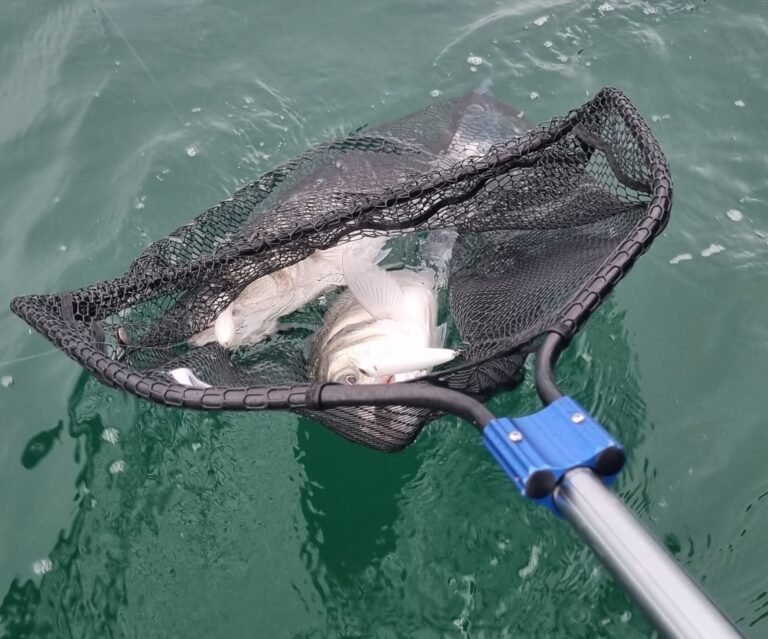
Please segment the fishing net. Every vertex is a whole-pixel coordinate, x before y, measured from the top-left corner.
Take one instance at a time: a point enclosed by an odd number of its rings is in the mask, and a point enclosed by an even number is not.
[[[461,348],[460,358],[411,383],[448,387],[483,399],[520,383],[524,361],[544,334],[554,330],[569,338],[665,225],[671,204],[671,186],[666,160],[640,114],[620,91],[607,87],[580,108],[531,129],[519,113],[482,92],[439,103],[397,121],[312,148],[302,156],[266,174],[145,249],[121,277],[64,293],[16,297],[11,309],[103,383],[162,404],[216,410],[287,408],[309,415],[349,439],[382,450],[398,450],[410,443],[424,425],[439,415],[433,408],[362,406],[316,410],[311,401],[311,339],[340,290],[336,280],[263,340],[230,348],[200,337],[251,283],[332,247],[382,238],[397,248],[387,257],[408,265],[434,234],[451,232],[453,243],[444,273],[449,342]],[[178,383],[168,372],[184,367],[211,388],[197,388]]]

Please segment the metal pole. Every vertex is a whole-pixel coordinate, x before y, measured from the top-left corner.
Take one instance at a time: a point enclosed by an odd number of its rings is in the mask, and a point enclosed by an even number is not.
[[[739,632],[699,587],[690,579],[667,551],[659,544],[616,496],[589,469],[580,468],[567,472],[555,492],[555,502],[560,512],[565,516],[661,632],[671,639],[723,639],[744,637]]]

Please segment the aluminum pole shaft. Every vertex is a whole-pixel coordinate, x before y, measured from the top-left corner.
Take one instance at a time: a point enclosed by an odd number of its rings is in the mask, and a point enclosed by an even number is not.
[[[651,535],[619,499],[590,470],[579,468],[567,473],[556,490],[555,502],[559,510],[569,521],[660,631],[671,639],[726,639],[743,637],[739,632],[700,588],[682,569],[672,557]]]

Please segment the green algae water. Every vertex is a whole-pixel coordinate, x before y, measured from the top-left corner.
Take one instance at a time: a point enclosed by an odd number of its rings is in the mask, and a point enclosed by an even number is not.
[[[102,387],[9,312],[8,302],[15,295],[65,290],[119,275],[143,248],[250,180],[318,142],[398,117],[493,79],[495,95],[539,122],[578,106],[606,84],[622,88],[645,116],[669,158],[676,189],[671,224],[565,353],[557,376],[627,447],[629,462],[615,490],[749,637],[768,637],[768,430],[764,399],[768,374],[768,1],[468,0],[460,2],[274,2],[5,0],[0,15],[0,637],[323,637],[628,638],[656,636],[650,625],[566,524],[520,499],[470,427],[451,417],[433,423],[407,451],[391,456],[350,444],[310,421],[288,414],[203,414],[162,408]],[[491,403],[497,414],[524,414],[538,407],[531,382]]]

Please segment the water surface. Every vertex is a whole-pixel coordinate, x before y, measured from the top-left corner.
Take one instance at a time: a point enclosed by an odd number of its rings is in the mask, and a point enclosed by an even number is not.
[[[141,249],[251,179],[301,152],[307,145],[423,108],[431,101],[462,94],[490,76],[496,95],[539,122],[578,106],[606,84],[622,88],[649,120],[670,161],[676,188],[672,223],[564,355],[559,378],[628,448],[629,462],[616,490],[750,637],[768,637],[766,427],[764,401],[768,348],[768,154],[764,143],[768,122],[768,4],[765,0],[637,2],[507,1],[344,3],[146,0],[132,2],[8,0],[0,11],[0,377],[13,383],[0,386],[0,635],[7,637],[651,637],[652,628],[565,524],[518,499],[471,429],[450,417],[432,425],[403,453],[389,456],[349,444],[309,421],[290,415],[209,415],[159,408],[100,386],[9,313],[7,302],[15,295],[63,290],[121,274]],[[492,404],[499,413],[520,414],[536,409],[535,394],[529,384]]]

